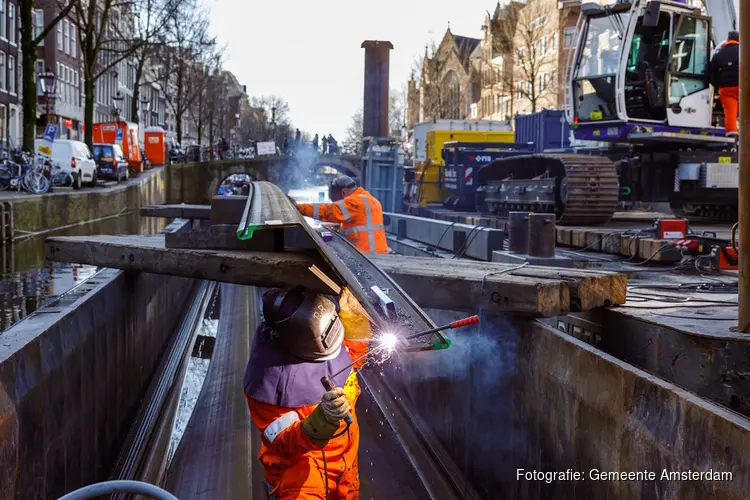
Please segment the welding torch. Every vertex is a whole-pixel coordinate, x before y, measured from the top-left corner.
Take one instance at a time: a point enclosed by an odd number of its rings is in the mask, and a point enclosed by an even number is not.
[[[401,341],[410,340],[424,336],[444,330],[459,328],[479,323],[480,319],[478,314],[470,317],[455,321],[443,326],[437,327],[404,337]],[[381,345],[370,349],[351,363],[333,374],[329,377],[325,376],[321,378],[321,382],[326,391],[334,390],[335,386],[333,379],[342,373],[348,370],[374,352],[385,347]],[[349,412],[344,416],[344,420],[347,424],[351,424],[353,420]]]

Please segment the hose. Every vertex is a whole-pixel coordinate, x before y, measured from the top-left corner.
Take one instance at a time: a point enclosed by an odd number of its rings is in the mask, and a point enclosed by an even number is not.
[[[158,500],[178,500],[177,498],[166,491],[156,486],[144,482],[128,480],[116,480],[92,484],[79,489],[60,497],[58,500],[85,500],[118,493],[126,493],[143,495]]]

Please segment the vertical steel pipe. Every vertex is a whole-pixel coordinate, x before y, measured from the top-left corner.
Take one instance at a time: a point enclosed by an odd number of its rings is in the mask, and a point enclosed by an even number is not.
[[[533,213],[529,215],[528,226],[528,255],[534,257],[540,257],[545,258],[554,257],[556,236],[555,225],[555,214],[535,214]]]
[[[529,216],[528,212],[513,211],[509,213],[508,227],[509,247],[510,251],[515,253],[526,254],[528,250]]]

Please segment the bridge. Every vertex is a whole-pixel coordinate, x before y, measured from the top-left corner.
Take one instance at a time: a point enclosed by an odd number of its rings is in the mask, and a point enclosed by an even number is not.
[[[174,165],[167,166],[167,203],[189,203],[208,204],[226,178],[234,174],[247,174],[255,181],[269,181],[282,186],[297,182],[301,183],[312,174],[320,172],[325,167],[329,167],[343,174],[357,178],[360,174],[362,157],[353,155],[311,155],[307,156],[271,156],[242,160],[224,160]]]

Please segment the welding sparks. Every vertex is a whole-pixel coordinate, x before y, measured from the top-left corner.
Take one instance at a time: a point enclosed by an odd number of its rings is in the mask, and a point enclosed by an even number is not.
[[[377,340],[380,348],[388,355],[392,353],[397,347],[399,340],[395,334],[391,333],[382,333]]]

